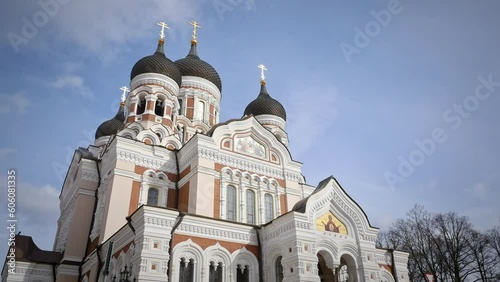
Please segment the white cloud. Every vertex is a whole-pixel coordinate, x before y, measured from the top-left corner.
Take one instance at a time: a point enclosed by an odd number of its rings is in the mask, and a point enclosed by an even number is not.
[[[17,151],[17,149],[11,148],[0,148],[0,159],[2,159],[6,157],[6,156],[10,154],[18,152]]]
[[[30,106],[30,102],[22,93],[18,92],[18,93],[7,95],[3,98],[4,102],[0,105],[0,114],[17,113],[26,113],[29,106]]]
[[[85,86],[84,80],[81,76],[72,74],[68,74],[61,76],[57,77],[55,81],[50,84],[50,86],[51,86],[58,89],[65,89],[65,88],[69,89],[73,92],[83,97],[85,97],[89,98],[93,96],[93,94],[89,87]]]
[[[56,27],[64,37],[69,38],[90,51],[107,63],[118,56],[119,51],[125,49],[123,45],[129,42],[137,43],[142,39],[157,36],[159,29],[155,22],[164,21],[172,28],[167,32],[167,42],[176,38],[177,34],[185,34],[189,36],[189,21],[195,19],[199,12],[201,3],[193,0],[168,0],[132,1],[110,0],[106,1],[91,0],[87,1],[71,1],[63,7],[55,19]]]
[[[57,227],[57,220],[59,216],[59,190],[50,185],[39,186],[19,180],[16,185],[16,207],[17,231],[21,231],[21,234],[25,235],[32,236],[38,246],[44,249],[52,249],[55,234]],[[1,206],[6,206],[6,196],[0,197],[0,202]],[[0,235],[2,240],[7,237],[6,230],[1,230]],[[0,249],[0,253],[5,253],[7,244],[1,244]],[[1,183],[6,183],[6,176],[0,177]],[[21,178],[23,171],[18,171]]]
[[[428,191],[436,190],[438,184],[436,180],[432,180],[427,184],[419,186],[419,190],[430,190]]]
[[[476,183],[470,188],[464,189],[468,192],[472,194],[472,196],[478,199],[483,200],[487,199],[487,196],[489,192],[489,188],[486,184],[482,183]]]
[[[336,86],[317,83],[300,84],[292,83],[289,88],[289,95],[287,100],[283,101],[287,112],[287,131],[289,135],[290,144],[293,149],[294,155],[296,159],[314,147],[317,143],[321,142],[321,138],[332,125],[337,118],[338,112],[335,103],[337,99],[337,95]]]
[[[396,220],[393,215],[387,214],[383,214],[376,219],[376,226],[383,230],[388,230],[391,226]]]

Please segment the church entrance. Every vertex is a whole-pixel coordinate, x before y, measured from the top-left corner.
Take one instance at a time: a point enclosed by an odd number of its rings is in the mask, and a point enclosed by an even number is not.
[[[318,273],[321,282],[337,282],[335,279],[334,271],[330,268],[327,265],[324,257],[320,254],[317,255],[318,259]]]
[[[356,282],[356,266],[354,260],[351,256],[345,254],[341,256],[340,265],[334,269],[330,268],[329,264],[333,264],[332,258],[326,253],[322,253],[321,251],[317,254],[318,260],[318,275],[321,282]]]

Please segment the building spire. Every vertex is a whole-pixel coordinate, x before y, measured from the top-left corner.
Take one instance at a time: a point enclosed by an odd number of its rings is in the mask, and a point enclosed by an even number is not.
[[[197,28],[201,28],[201,26],[197,23],[199,22],[194,21],[190,21],[189,24],[191,24],[193,26],[193,30],[191,43],[192,45],[196,45],[197,43]]]
[[[265,75],[264,71],[265,71],[269,70],[262,64],[261,64],[257,67],[261,69],[261,83],[263,86],[266,82],[265,79]]]
[[[163,41],[164,41],[165,34],[164,32],[165,28],[168,29],[170,29],[170,27],[168,27],[168,25],[164,22],[160,22],[156,24],[161,27],[161,30],[159,36],[160,34],[160,40]]]
[[[158,41],[158,45],[155,54],[164,54],[164,48],[165,28],[168,29],[170,29],[166,23],[164,22],[158,22],[157,25],[161,27],[160,35],[159,33],[160,38]]]
[[[121,98],[121,101],[120,106],[124,106],[125,105],[126,95],[129,91],[130,92],[128,88],[125,86],[124,86],[119,89],[123,91]]]

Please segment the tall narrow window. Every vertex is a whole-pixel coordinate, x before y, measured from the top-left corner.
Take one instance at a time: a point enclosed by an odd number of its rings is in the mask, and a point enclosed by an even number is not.
[[[182,259],[180,265],[179,278],[179,282],[193,282],[194,280],[194,262],[191,258],[191,260]]]
[[[275,263],[275,274],[276,282],[282,282],[283,280],[283,267],[281,263],[282,259],[281,255],[280,257],[278,257]]]
[[[222,282],[223,280],[223,268],[222,263],[216,264],[217,263],[212,263],[210,264],[209,273],[209,282]]]
[[[265,202],[265,223],[266,223],[274,219],[274,212],[273,197],[269,194],[265,194],[264,198]]]
[[[137,109],[137,114],[141,114],[144,113],[146,106],[146,100],[143,96],[143,98],[140,98],[139,102],[138,100]]]
[[[197,110],[197,119],[203,121],[205,120],[205,103],[202,101],[198,101]]]
[[[159,193],[158,189],[154,188],[150,188],[148,191],[148,196],[147,205],[149,205],[153,206],[158,205],[158,199]]]
[[[251,190],[247,190],[246,193],[246,199],[247,219],[247,223],[251,224],[255,224],[255,193]]]
[[[238,265],[237,270],[237,278],[236,282],[249,282],[249,271],[248,266],[244,266]]]
[[[163,100],[159,99],[157,99],[155,106],[155,114],[159,116],[164,116],[164,108],[165,104]]]
[[[231,186],[228,186],[227,189],[227,219],[235,221],[236,219],[236,191],[235,187]]]
[[[182,104],[183,100],[182,99],[178,99],[179,106],[178,113],[180,115],[182,115],[182,110],[183,102]]]

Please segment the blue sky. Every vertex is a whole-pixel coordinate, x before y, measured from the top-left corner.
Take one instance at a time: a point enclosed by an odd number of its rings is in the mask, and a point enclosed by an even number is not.
[[[287,111],[290,150],[294,159],[304,163],[303,173],[312,185],[333,174],[345,190],[363,207],[373,225],[385,228],[394,220],[403,216],[416,202],[435,212],[453,211],[469,216],[476,227],[483,230],[499,224],[500,172],[498,163],[500,138],[498,127],[500,100],[500,64],[498,31],[500,3],[493,1],[418,1],[400,0],[344,1],[210,0],[92,1],[60,0],[50,8],[51,14],[43,18],[43,7],[35,1],[8,0],[0,18],[1,90],[0,116],[4,121],[3,137],[0,141],[0,187],[5,191],[7,170],[14,167],[18,174],[18,228],[23,234],[32,235],[39,247],[52,248],[58,214],[58,195],[74,148],[92,143],[97,125],[114,115],[118,106],[121,86],[128,85],[131,67],[139,58],[154,53],[159,30],[155,23],[163,20],[171,26],[166,39],[166,54],[172,61],[184,57],[188,53],[192,19],[200,22],[198,51],[201,58],[209,62],[218,70],[223,82],[221,121],[241,116],[246,106],[259,92],[259,64],[264,63],[269,70],[266,75],[271,96],[282,102]],[[7,233],[0,228],[0,254],[5,254]],[[22,27],[36,20],[40,27],[31,34]],[[0,203],[5,206],[6,192],[1,192]]]

